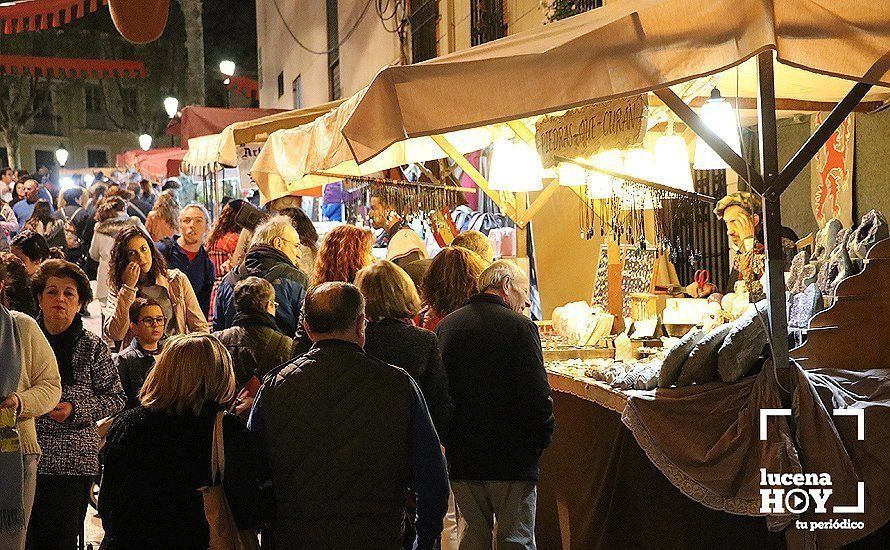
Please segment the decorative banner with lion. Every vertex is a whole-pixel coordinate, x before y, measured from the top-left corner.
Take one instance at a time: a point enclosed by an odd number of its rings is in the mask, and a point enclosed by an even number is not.
[[[854,114],[851,113],[835,132],[829,138],[811,163],[811,203],[814,216],[820,228],[833,218],[839,219],[845,227],[851,227],[853,220],[853,176],[854,154]],[[818,112],[811,117],[811,132],[815,132],[827,116],[826,112]]]

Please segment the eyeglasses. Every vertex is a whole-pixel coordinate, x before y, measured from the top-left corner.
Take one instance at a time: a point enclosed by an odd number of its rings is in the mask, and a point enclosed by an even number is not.
[[[162,316],[163,317],[150,318],[152,317],[147,317],[140,320],[144,325],[149,326],[162,326],[166,324],[167,318]]]

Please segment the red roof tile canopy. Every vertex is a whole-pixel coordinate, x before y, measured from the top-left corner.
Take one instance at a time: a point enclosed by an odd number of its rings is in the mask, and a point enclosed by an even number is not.
[[[98,10],[100,6],[107,4],[107,0],[19,0],[0,4],[0,21],[3,34],[9,34],[46,29],[59,26]]]
[[[0,73],[9,74],[30,74],[48,77],[65,78],[146,78],[146,73],[143,61],[43,57],[10,55],[0,55]]]

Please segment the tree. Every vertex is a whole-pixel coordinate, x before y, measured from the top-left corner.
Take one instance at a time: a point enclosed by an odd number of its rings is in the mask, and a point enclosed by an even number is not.
[[[203,0],[178,0],[184,16],[185,32],[185,42],[187,53],[187,75],[186,82],[187,104],[198,105],[205,105],[205,76],[203,15]]]
[[[50,89],[47,79],[32,75],[5,74],[0,77],[0,131],[3,135],[8,158],[10,165],[17,168],[21,167],[19,144],[21,136],[36,114],[44,109],[51,101],[47,99],[39,101],[38,96],[40,91]],[[48,98],[50,94],[44,94],[43,98]]]

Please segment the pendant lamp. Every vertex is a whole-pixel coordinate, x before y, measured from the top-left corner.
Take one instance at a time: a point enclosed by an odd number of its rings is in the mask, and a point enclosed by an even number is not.
[[[656,182],[685,191],[693,192],[694,188],[689,159],[689,153],[683,136],[675,135],[669,133],[658,138],[654,146],[654,160],[657,172]]]
[[[657,177],[653,152],[643,148],[634,148],[625,152],[625,173],[636,178],[648,181],[655,181]],[[650,189],[637,185],[623,185],[622,190],[623,202],[622,207],[626,209],[653,209]]]
[[[517,143],[507,140],[502,140],[495,143],[493,147],[489,177],[490,189],[500,191],[519,192],[540,191],[543,187],[542,177],[543,169],[540,159],[536,151],[524,143]]]
[[[572,163],[564,162],[558,165],[557,174],[558,172],[559,185],[564,186],[576,187],[585,185],[587,180],[587,171],[582,167]]]
[[[700,108],[700,117],[705,125],[710,129],[732,149],[737,153],[741,155],[741,147],[737,121],[733,107],[724,99],[718,89],[714,88],[711,93],[711,98]],[[702,170],[726,169],[728,166],[716,152],[698,136],[695,150],[694,168]]]

